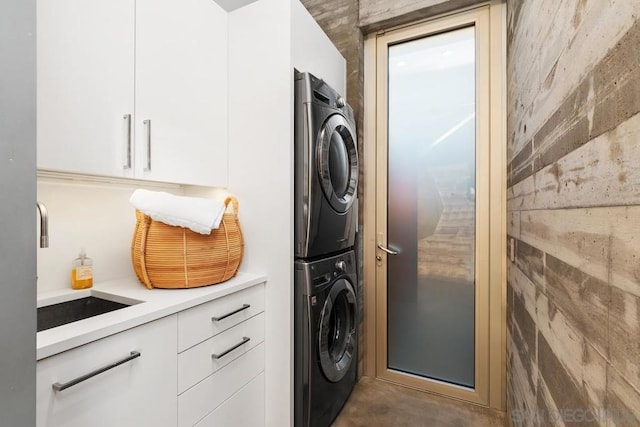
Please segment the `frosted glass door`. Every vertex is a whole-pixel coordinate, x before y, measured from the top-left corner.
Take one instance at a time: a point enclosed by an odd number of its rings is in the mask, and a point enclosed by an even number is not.
[[[475,27],[468,27],[388,46],[388,154],[387,247],[398,254],[387,255],[387,364],[390,369],[468,387],[474,388],[476,200],[476,54]]]

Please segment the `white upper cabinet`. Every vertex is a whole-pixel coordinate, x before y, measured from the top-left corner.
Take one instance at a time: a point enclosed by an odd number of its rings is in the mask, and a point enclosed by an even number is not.
[[[123,169],[125,151],[124,116],[134,112],[134,28],[135,4],[133,0],[46,0],[37,2],[37,163],[39,168],[111,176],[132,176],[132,171]]]
[[[227,13],[212,0],[136,0],[136,78],[135,82],[136,104],[136,163],[144,178],[162,181],[227,186]],[[151,148],[150,170],[148,170],[148,142]]]
[[[227,13],[212,0],[113,0],[108,2],[93,0],[38,0],[38,96],[38,168],[43,169],[198,185],[223,187],[227,185],[227,51]]]

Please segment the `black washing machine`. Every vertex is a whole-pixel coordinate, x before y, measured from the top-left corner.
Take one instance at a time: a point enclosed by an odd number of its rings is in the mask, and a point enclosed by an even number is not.
[[[294,250],[296,258],[309,259],[348,250],[353,247],[358,215],[357,209],[358,161],[356,127],[353,112],[342,96],[323,81],[309,73],[295,72],[294,126],[295,130],[294,157]]]
[[[356,381],[357,353],[357,329],[356,270],[355,253],[350,251],[342,254],[315,261],[296,260],[295,264],[294,326],[295,340],[295,353],[294,357],[295,381],[295,427],[328,427],[340,411],[351,392]]]

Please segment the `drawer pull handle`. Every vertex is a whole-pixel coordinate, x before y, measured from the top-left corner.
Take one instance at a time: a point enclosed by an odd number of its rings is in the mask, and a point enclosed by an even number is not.
[[[211,320],[214,321],[220,321],[225,319],[233,315],[249,308],[250,308],[250,304],[243,304],[243,306],[242,307],[237,309],[222,316],[218,317],[212,317]]]
[[[233,346],[225,351],[219,354],[212,354],[211,358],[215,359],[219,359],[238,348],[251,340],[250,339],[249,337],[243,337],[242,341]]]
[[[57,382],[52,384],[53,390],[57,392],[62,391],[86,380],[118,366],[125,363],[137,358],[141,356],[141,353],[137,351],[131,351],[130,355],[124,358],[84,375],[65,383],[61,383]]]

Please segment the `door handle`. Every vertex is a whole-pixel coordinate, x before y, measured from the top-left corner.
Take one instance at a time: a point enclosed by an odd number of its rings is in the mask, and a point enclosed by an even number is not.
[[[390,249],[386,247],[379,243],[378,242],[377,246],[379,249],[386,253],[390,255],[398,255],[399,253],[399,251]]]

